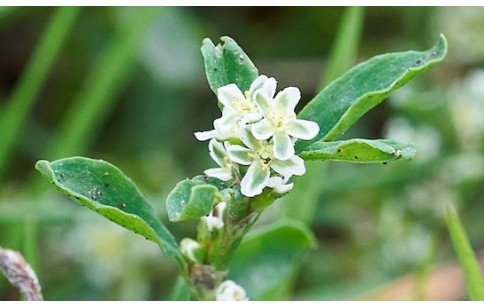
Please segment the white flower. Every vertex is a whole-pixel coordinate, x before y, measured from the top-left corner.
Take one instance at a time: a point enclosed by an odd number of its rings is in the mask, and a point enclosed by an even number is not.
[[[216,301],[247,301],[248,299],[246,292],[242,287],[238,285],[234,282],[230,280],[226,280],[219,285],[216,291],[215,296]]]
[[[262,74],[253,81],[248,91],[244,93],[238,88],[236,84],[230,84],[220,87],[217,92],[218,99],[224,107],[222,111],[222,117],[213,122],[217,138],[224,140],[231,138],[237,137],[238,127],[239,122],[243,124],[253,123],[262,119],[262,115],[257,104],[254,103],[253,97],[256,91],[272,97],[274,95],[276,87],[276,81],[273,77],[269,78]]]
[[[198,262],[199,256],[201,253],[201,248],[200,244],[196,241],[192,239],[188,238],[184,238],[180,243],[180,252],[190,260],[194,262]]]
[[[233,169],[234,167],[232,163],[223,144],[213,139],[209,143],[209,153],[212,158],[220,167],[218,168],[213,168],[207,169],[204,173],[208,176],[217,178],[223,181],[230,181],[233,177]],[[225,145],[228,146],[228,143]]]
[[[297,119],[294,110],[301,97],[299,89],[294,87],[288,87],[278,93],[274,99],[265,91],[257,91],[254,95],[254,101],[262,112],[264,118],[258,122],[252,125],[252,132],[255,138],[259,140],[266,140],[273,137],[274,149],[274,155],[277,159],[284,160],[288,159],[295,154],[292,137],[300,139],[309,140],[315,137],[319,131],[319,125],[312,121]]]
[[[272,142],[265,140],[256,140],[250,131],[250,127],[241,127],[239,131],[239,136],[241,140],[246,147],[238,145],[228,145],[227,152],[231,160],[242,165],[250,165],[241,182],[241,191],[243,195],[250,197],[260,194],[265,187],[274,187],[284,185],[292,175],[301,175],[305,173],[305,168],[303,159],[295,155],[284,161],[277,159],[274,155],[273,146]],[[285,181],[271,180],[271,173],[270,169],[283,176]],[[289,191],[292,187],[281,187],[282,190],[289,188]]]

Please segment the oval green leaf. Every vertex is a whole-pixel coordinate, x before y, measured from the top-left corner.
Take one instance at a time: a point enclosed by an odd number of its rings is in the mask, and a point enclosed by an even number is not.
[[[204,58],[205,71],[210,88],[216,94],[219,87],[229,84],[235,83],[242,92],[247,91],[250,87],[251,83],[258,77],[258,70],[250,59],[232,38],[225,36],[220,38],[223,43],[215,46],[211,40],[207,38],[203,40],[201,51]]]
[[[302,159],[309,160],[327,160],[344,161],[360,163],[369,163],[386,162],[394,160],[403,159],[408,160],[414,157],[416,150],[412,145],[404,144],[391,140],[378,140],[356,139],[329,142],[319,141],[314,143],[307,147],[304,151],[299,154]]]
[[[319,140],[330,141],[351,127],[358,119],[385,99],[393,92],[408,82],[413,78],[435,66],[443,60],[447,51],[447,43],[445,38],[442,34],[440,39],[435,46],[424,52],[411,51],[379,55],[354,67],[340,78],[331,83],[307,104],[299,114],[299,118],[317,122],[320,127],[320,131],[316,137],[309,141],[299,140],[296,144],[296,150],[298,154],[312,143]]]
[[[218,188],[214,185],[208,184],[208,181],[204,181],[202,177],[196,177],[193,179],[187,179],[178,183],[168,196],[166,206],[169,220],[175,222],[194,219],[198,219],[210,213],[214,206],[223,200]]]
[[[155,214],[149,204],[136,186],[120,169],[105,161],[81,157],[72,157],[51,162],[43,160],[37,162],[36,169],[61,193],[73,200],[131,231],[135,232],[156,243],[167,256],[174,257],[183,269],[185,267],[185,263],[174,238]]]
[[[316,242],[312,233],[306,225],[296,221],[286,220],[270,226],[247,236],[235,253],[234,257],[230,265],[230,272],[228,278],[234,281],[245,289],[250,300],[267,299],[274,299],[271,293],[278,293],[277,290],[291,275],[307,249],[312,248],[316,246]]]

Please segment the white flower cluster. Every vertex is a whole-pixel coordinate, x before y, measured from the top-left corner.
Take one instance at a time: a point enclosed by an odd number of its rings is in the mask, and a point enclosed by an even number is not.
[[[299,89],[295,87],[287,87],[275,95],[277,82],[274,78],[261,75],[253,81],[248,91],[244,93],[233,83],[219,88],[217,96],[219,101],[223,105],[222,116],[214,121],[214,130],[194,133],[197,139],[203,141],[211,139],[209,145],[210,155],[219,167],[206,170],[205,174],[225,181],[234,180],[239,176],[239,164],[248,167],[240,182],[242,195],[252,197],[261,194],[264,188],[269,187],[282,194],[292,189],[293,184],[288,182],[291,176],[305,174],[304,160],[295,154],[294,145],[298,139],[310,140],[315,137],[319,131],[319,126],[315,122],[297,119],[294,110],[301,97]]]

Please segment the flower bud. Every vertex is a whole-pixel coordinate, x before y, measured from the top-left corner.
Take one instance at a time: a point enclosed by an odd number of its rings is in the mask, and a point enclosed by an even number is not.
[[[202,254],[203,256],[202,250],[199,243],[196,241],[192,239],[188,238],[184,238],[181,242],[180,245],[180,249],[182,254],[189,260],[195,263],[200,263],[202,260]]]
[[[248,300],[246,292],[242,287],[238,285],[234,282],[230,280],[226,280],[220,284],[216,291],[215,298],[218,301],[246,301]]]

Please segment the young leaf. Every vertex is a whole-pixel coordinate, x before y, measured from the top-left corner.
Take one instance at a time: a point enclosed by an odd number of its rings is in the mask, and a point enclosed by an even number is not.
[[[415,149],[410,145],[406,144],[402,144],[392,140],[378,140],[356,139],[328,142],[319,141],[312,144],[299,154],[302,159],[309,160],[326,160],[347,161],[361,163],[366,163],[385,162],[402,158],[408,160],[413,158],[415,154]]]
[[[136,185],[116,167],[108,162],[82,157],[72,157],[51,162],[43,160],[37,162],[36,169],[61,193],[127,229],[135,232],[156,243],[166,255],[174,257],[184,269],[184,262],[174,238],[158,218]]]
[[[316,243],[313,235],[306,225],[296,221],[285,220],[266,228],[248,236],[242,243],[236,252],[230,266],[229,280],[231,279],[243,287],[248,293],[249,299],[256,300],[262,297],[266,298],[271,296],[267,293],[274,290],[274,287],[279,286],[283,280],[288,279],[304,252],[308,249],[314,247]]]
[[[481,272],[479,264],[473,251],[468,238],[457,213],[453,207],[449,206],[447,209],[447,223],[452,242],[460,262],[464,275],[470,300],[483,301],[484,299],[484,278]]]
[[[320,127],[320,131],[316,137],[309,141],[299,140],[296,144],[296,151],[299,153],[317,140],[330,141],[345,131],[367,112],[373,108],[387,97],[394,91],[421,73],[435,66],[443,60],[447,51],[447,43],[445,38],[442,34],[440,39],[435,46],[429,50],[421,52],[411,51],[380,55],[358,65],[336,80],[329,85],[307,104],[299,114],[299,118],[317,122]]]
[[[201,51],[204,58],[205,70],[209,85],[212,91],[216,94],[219,87],[229,84],[235,83],[242,92],[247,91],[252,83],[258,76],[258,70],[250,59],[231,37],[225,36],[220,38],[224,44],[215,46],[211,40],[207,38],[203,40]]]
[[[201,218],[202,217],[209,214],[215,205],[222,201],[222,197],[217,187],[206,182],[197,177],[193,179],[187,179],[178,183],[168,196],[166,207],[169,220],[175,222]]]

